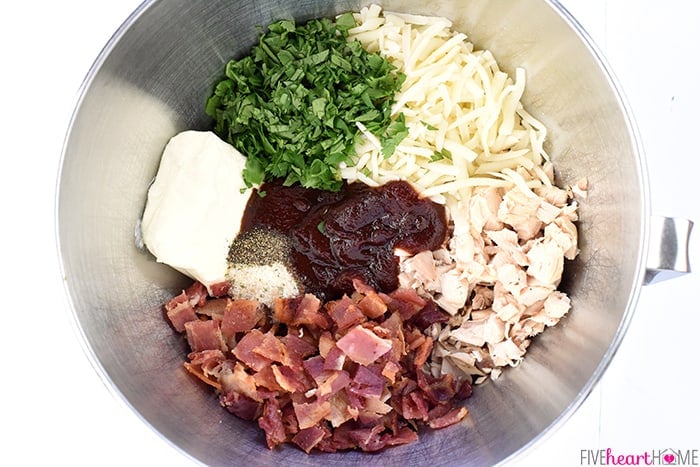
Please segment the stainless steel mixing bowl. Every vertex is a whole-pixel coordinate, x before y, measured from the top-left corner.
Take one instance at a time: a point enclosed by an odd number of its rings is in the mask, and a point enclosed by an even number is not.
[[[492,464],[517,455],[573,413],[603,373],[624,334],[645,277],[650,220],[644,164],[630,116],[611,76],[580,26],[556,3],[542,0],[388,0],[380,3],[388,10],[446,16],[479,47],[490,49],[507,72],[521,65],[528,73],[525,107],[549,127],[548,150],[556,164],[559,182],[566,184],[587,176],[591,195],[580,207],[580,256],[567,265],[562,286],[573,299],[573,311],[557,326],[535,339],[523,364],[505,372],[499,380],[479,386],[467,404],[471,414],[466,422],[437,432],[422,433],[420,442],[369,456],[354,452],[308,456],[291,446],[269,451],[257,425],[239,420],[220,407],[213,392],[192,379],[182,368],[187,345],[165,322],[161,305],[188,281],[135,246],[135,230],[165,142],[179,130],[210,128],[203,105],[226,61],[248,50],[260,34],[258,27],[280,18],[306,20],[361,8],[364,2],[309,0],[153,0],[140,6],[111,39],[88,74],[66,139],[57,197],[57,225],[61,261],[70,303],[89,354],[102,376],[142,418],[188,457],[207,464],[270,465],[283,460],[291,465],[405,465]],[[682,232],[670,260],[684,259]],[[669,249],[657,248],[662,263]]]

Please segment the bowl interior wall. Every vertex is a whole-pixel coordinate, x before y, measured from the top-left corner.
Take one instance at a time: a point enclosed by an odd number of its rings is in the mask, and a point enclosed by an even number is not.
[[[300,21],[357,9],[364,4],[351,1],[310,1],[171,0],[146,3],[114,38],[88,78],[68,137],[60,179],[58,221],[60,248],[68,291],[81,330],[104,375],[140,415],[174,445],[204,463],[216,465],[239,461],[252,465],[269,465],[283,458],[294,465],[321,463],[332,465],[364,463],[368,458],[357,453],[308,456],[291,447],[268,452],[258,426],[239,420],[221,408],[213,392],[193,380],[182,367],[187,345],[166,323],[160,306],[188,281],[135,246],[135,229],[145,201],[145,194],[168,138],[187,128],[208,129],[211,123],[203,113],[204,103],[227,60],[245,53],[258,37],[258,27],[277,19],[293,17]],[[621,326],[637,293],[645,215],[642,169],[629,122],[608,76],[579,33],[556,6],[541,0],[511,2],[443,0],[435,1],[381,1],[387,10],[446,16],[480,48],[489,48],[507,72],[521,65],[528,74],[525,108],[549,128],[548,150],[556,166],[559,183],[568,184],[586,176],[590,182],[590,195],[580,208],[580,257],[567,265],[563,287],[570,294],[575,308],[559,325],[535,339],[523,365],[505,372],[501,379],[478,387],[467,404],[471,412],[467,423],[434,433],[424,433],[419,443],[390,450],[370,458],[381,465],[473,463],[491,465],[521,449],[581,402],[611,355]]]

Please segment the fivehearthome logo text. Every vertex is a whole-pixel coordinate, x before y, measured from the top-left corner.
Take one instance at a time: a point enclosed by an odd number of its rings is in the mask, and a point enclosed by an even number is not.
[[[639,452],[617,452],[611,448],[594,450],[590,449],[581,449],[580,454],[580,464],[590,466],[642,466],[646,465],[681,466],[696,466],[700,465],[700,450],[696,449],[671,449],[673,448],[647,450]]]

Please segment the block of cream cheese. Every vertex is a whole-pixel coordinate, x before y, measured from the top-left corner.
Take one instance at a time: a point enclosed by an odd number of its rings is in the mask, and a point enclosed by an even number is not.
[[[223,141],[212,132],[194,131],[185,131],[173,137],[166,145],[156,177],[148,192],[147,201],[142,221],[142,235],[145,244],[159,262],[164,263],[201,282],[211,291],[210,286],[226,280],[228,250],[232,241],[239,233],[242,217],[249,198],[253,190],[246,188],[241,174],[247,159],[232,146]]]

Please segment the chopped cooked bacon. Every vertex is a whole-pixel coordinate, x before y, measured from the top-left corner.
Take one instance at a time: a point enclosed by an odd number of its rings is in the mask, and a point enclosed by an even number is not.
[[[378,369],[374,367],[371,369],[366,366],[362,365],[358,366],[349,389],[358,395],[369,398],[370,397],[374,397],[378,398],[382,395],[385,385],[384,377],[380,374]]]
[[[332,348],[336,347],[336,343],[330,332],[324,332],[319,336],[318,343],[318,349],[319,355],[325,359]]]
[[[301,368],[303,359],[316,353],[318,348],[310,343],[302,339],[296,335],[288,332],[288,334],[281,338],[287,350],[287,354],[289,358],[289,365],[293,367]]]
[[[392,361],[388,361],[382,370],[382,374],[392,385],[395,381],[396,375],[401,371],[401,367],[396,363]]]
[[[418,391],[414,391],[401,397],[401,414],[407,419],[412,419],[426,421],[428,418],[428,402],[422,392]]]
[[[323,382],[318,385],[318,390],[316,394],[319,399],[325,399],[338,393],[352,382],[349,373],[343,370],[332,370],[330,371],[324,371],[326,376]]]
[[[259,418],[264,404],[255,401],[241,394],[234,391],[223,394],[220,398],[220,404],[232,413],[245,420],[255,420]]]
[[[240,362],[236,362],[233,369],[227,368],[221,374],[219,378],[222,384],[223,391],[227,393],[232,391],[238,393],[258,402],[262,402],[262,397],[258,392],[255,377],[247,373],[244,367]]]
[[[428,397],[436,404],[445,403],[452,399],[455,395],[457,391],[457,386],[456,382],[451,374],[442,375],[441,377],[437,378],[423,371],[417,371],[417,382],[419,386]]]
[[[424,330],[436,323],[445,323],[449,321],[450,315],[439,308],[435,301],[429,300],[426,304],[412,319],[412,323],[416,325],[420,330]]]
[[[352,329],[340,339],[335,344],[352,360],[362,365],[368,365],[372,363],[391,349],[392,345],[391,340],[381,338],[371,331],[359,325]]]
[[[304,369],[312,378],[318,382],[321,376],[324,371],[324,359],[319,355],[304,360],[303,365]]]
[[[327,314],[320,313],[321,302],[318,298],[311,294],[305,294],[304,296],[295,298],[275,298],[273,307],[274,317],[278,322],[293,326],[301,326],[305,325],[312,328],[323,329],[329,329],[331,321]]]
[[[231,286],[231,282],[225,281],[223,282],[215,283],[209,286],[212,296],[217,298],[224,297],[228,294]]]
[[[416,349],[414,357],[414,364],[417,369],[420,369],[427,361],[433,349],[433,340],[427,335],[422,344]]]
[[[261,356],[272,361],[287,365],[290,361],[285,345],[280,339],[270,332],[266,332],[263,336],[262,340],[258,344],[252,351]]]
[[[221,327],[224,335],[228,337],[239,332],[246,332],[252,330],[262,317],[263,313],[261,306],[257,301],[242,299],[231,300],[227,299]]]
[[[356,420],[359,415],[359,410],[350,405],[350,400],[346,391],[340,390],[329,399],[331,404],[331,414],[326,418],[331,424],[335,428],[340,426],[348,420]]]
[[[219,350],[226,351],[227,347],[225,343],[217,320],[210,320],[202,321],[198,320],[188,322],[184,325],[189,346],[195,352],[206,350]]]
[[[198,281],[196,281],[186,289],[184,291],[190,303],[193,307],[199,307],[203,306],[206,302],[208,296],[206,287]]]
[[[298,423],[299,429],[301,430],[315,426],[322,420],[330,415],[331,407],[329,400],[321,401],[318,399],[307,403],[303,402],[298,403],[294,402],[292,403]]]
[[[424,308],[427,302],[424,298],[420,297],[413,288],[400,288],[388,294],[392,299],[388,305],[390,310],[399,312],[403,320],[408,320]]]
[[[441,416],[433,419],[428,419],[428,424],[431,428],[436,429],[443,428],[457,423],[464,419],[468,413],[467,409],[463,407],[452,407],[448,412]]]
[[[297,306],[296,313],[296,324],[301,325],[315,326],[321,329],[327,329],[330,324],[327,315],[320,313],[321,303],[317,297],[311,294],[305,294],[301,299]]]
[[[254,329],[246,334],[238,343],[232,352],[234,356],[255,371],[260,371],[266,366],[270,365],[273,361],[255,352],[259,345],[261,345],[266,336],[257,329]]]
[[[310,389],[310,383],[303,372],[284,365],[272,365],[272,371],[276,381],[283,390],[290,393],[299,392],[304,392]]]
[[[386,446],[393,446],[412,443],[418,440],[418,434],[414,431],[409,428],[404,426],[399,429],[397,433],[393,434],[387,434],[383,436],[383,440]]]
[[[371,292],[375,292],[373,288],[366,284],[362,279],[358,278],[353,278],[352,280],[353,288],[359,293],[363,295],[365,295]]]
[[[184,363],[186,370],[208,384],[221,391],[222,387],[218,380],[219,367],[226,358],[223,353],[218,350],[206,350],[197,352],[193,352],[188,355],[189,362]]]
[[[275,392],[280,392],[284,390],[280,385],[277,380],[276,376],[273,370],[274,366],[270,365],[265,367],[253,375],[256,386],[265,388],[271,391]]]
[[[345,295],[340,300],[329,302],[326,306],[328,314],[336,324],[338,332],[341,332],[361,323],[366,320],[366,316],[355,302]]]
[[[205,315],[213,319],[221,321],[223,320],[225,310],[231,300],[227,298],[218,298],[216,299],[207,300],[202,306],[197,307],[197,313],[201,315]]]
[[[293,436],[292,441],[294,443],[307,453],[308,453],[323,439],[330,436],[330,431],[324,427],[318,426],[314,426],[299,431]]]
[[[335,344],[328,352],[324,362],[324,370],[342,370],[344,366],[345,362],[345,353],[338,347]]]
[[[266,435],[266,440],[268,448],[272,449],[279,444],[285,442],[287,437],[282,419],[282,412],[276,399],[273,398],[266,401],[263,408],[262,414],[258,420],[258,424],[264,431]]]
[[[167,316],[176,331],[181,332],[185,332],[185,323],[198,320],[198,318],[184,291],[183,292],[166,303],[165,307]]]
[[[192,350],[184,367],[191,373],[217,390],[221,405],[240,418],[256,421],[265,434],[267,446],[272,449],[283,443],[291,443],[308,453],[313,450],[331,452],[353,448],[371,452],[387,447],[413,442],[418,439],[417,428],[422,424],[437,428],[454,424],[466,416],[466,410],[450,402],[471,396],[471,384],[448,376],[437,378],[423,369],[433,347],[433,339],[422,330],[446,319],[433,302],[424,300],[406,288],[388,294],[378,293],[356,280],[353,296],[323,304],[313,295],[275,301],[271,317],[265,314],[265,306],[252,301],[200,296],[204,286],[195,284],[166,304],[166,311],[176,316],[182,312],[182,326]]]
[[[382,299],[376,292],[370,290],[358,303],[359,308],[365,316],[371,319],[375,319],[384,315],[388,308],[386,303]]]

